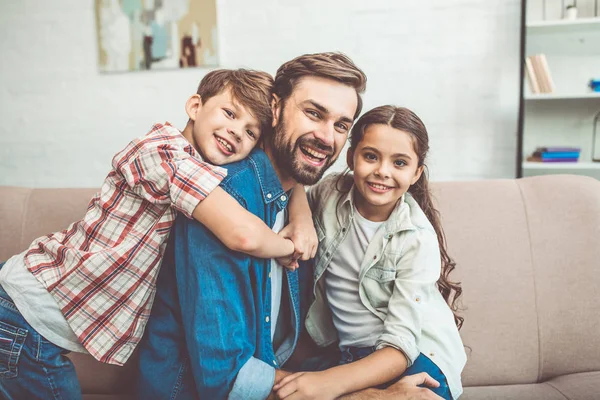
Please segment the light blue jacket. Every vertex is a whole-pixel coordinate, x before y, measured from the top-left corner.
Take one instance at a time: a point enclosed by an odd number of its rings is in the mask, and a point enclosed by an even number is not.
[[[406,355],[409,367],[421,352],[431,359],[445,374],[453,397],[457,398],[462,393],[461,374],[466,362],[466,354],[452,312],[435,285],[441,274],[441,260],[437,236],[433,227],[410,193],[405,193],[388,219],[377,232],[368,246],[359,272],[359,296],[363,305],[384,322],[384,330],[376,344],[377,349],[390,346],[402,351]],[[347,235],[355,212],[353,188],[345,194],[336,189],[339,175],[333,175],[326,178],[310,189],[308,194],[319,241],[319,248],[315,259],[314,282],[314,300],[309,308],[306,320],[307,331],[318,345],[323,347],[339,341],[327,300],[324,274],[333,256]],[[352,176],[342,178],[341,186],[349,188],[352,184]]]

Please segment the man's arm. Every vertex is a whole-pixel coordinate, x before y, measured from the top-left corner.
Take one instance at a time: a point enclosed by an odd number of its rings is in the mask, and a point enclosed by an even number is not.
[[[204,397],[212,399],[241,398],[248,396],[255,398],[266,398],[271,391],[275,376],[275,368],[253,357],[256,349],[257,321],[262,321],[265,310],[256,310],[254,295],[256,277],[249,270],[250,256],[242,253],[229,251],[206,227],[195,221],[180,216],[174,226],[175,266],[182,321],[192,374],[198,391]]]
[[[425,372],[413,375],[406,376],[386,389],[382,390],[376,389],[367,389],[343,396],[338,399],[345,400],[363,400],[367,399],[372,400],[442,400],[442,398],[427,388],[435,388],[440,384],[432,378]],[[418,387],[422,385],[425,387]]]

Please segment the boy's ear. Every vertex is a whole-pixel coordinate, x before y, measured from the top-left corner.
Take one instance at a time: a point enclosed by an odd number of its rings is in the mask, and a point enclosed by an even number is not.
[[[420,178],[423,172],[424,168],[424,166],[422,165],[418,167],[415,173],[415,175],[411,181],[411,185],[415,184]]]
[[[193,94],[187,101],[185,106],[186,112],[189,118],[193,121],[195,121],[198,110],[202,107],[202,100],[199,94]]]
[[[272,127],[276,127],[279,121],[279,120],[281,113],[281,99],[275,93],[274,95],[273,93],[271,102],[272,118]]]
[[[348,167],[352,172],[354,168],[353,156],[354,158],[354,153],[352,149],[350,147],[347,151],[346,159]]]

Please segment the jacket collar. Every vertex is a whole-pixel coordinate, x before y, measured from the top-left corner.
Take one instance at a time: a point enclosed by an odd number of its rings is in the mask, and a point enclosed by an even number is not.
[[[416,228],[411,219],[411,211],[408,203],[414,203],[414,200],[410,194],[411,193],[405,193],[399,200],[389,217],[384,224],[384,229],[388,235],[396,233],[400,231],[406,230],[417,229]],[[356,189],[354,184],[351,182],[353,178],[351,173],[346,176],[343,177],[344,181],[342,185],[347,188],[350,184],[352,184],[351,189],[344,195],[341,203],[341,207],[350,218],[354,218],[354,212],[358,212],[355,205],[355,193]]]
[[[288,200],[288,196],[283,189],[280,181],[274,169],[270,159],[262,149],[255,149],[250,154],[248,158],[258,177],[264,202],[267,204],[276,201],[283,207],[285,207]]]

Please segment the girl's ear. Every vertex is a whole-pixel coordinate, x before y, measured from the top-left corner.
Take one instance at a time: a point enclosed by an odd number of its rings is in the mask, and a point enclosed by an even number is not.
[[[185,106],[186,112],[189,118],[193,121],[197,120],[196,119],[197,112],[201,109],[202,105],[202,100],[199,94],[193,94],[187,101]]]
[[[424,169],[424,166],[422,165],[418,167],[412,180],[411,181],[411,185],[415,184],[420,178]]]
[[[354,153],[353,151],[350,147],[347,152],[346,158],[348,167],[352,172],[354,168],[354,159],[353,161]]]
[[[275,93],[274,95],[273,93],[271,102],[272,118],[272,127],[276,127],[279,121],[281,113],[281,99]]]

